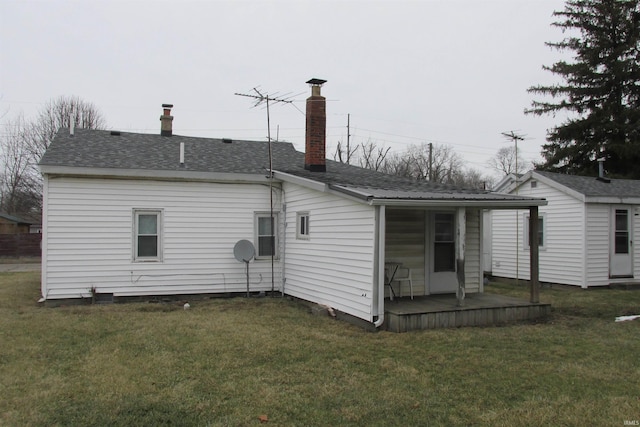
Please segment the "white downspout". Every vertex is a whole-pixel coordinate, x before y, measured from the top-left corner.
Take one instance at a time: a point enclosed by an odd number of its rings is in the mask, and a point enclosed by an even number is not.
[[[42,192],[43,196],[42,209],[42,226],[41,249],[41,298],[37,301],[40,303],[44,302],[47,298],[49,290],[48,281],[48,231],[49,223],[48,225],[49,197],[49,175],[43,173],[43,185]]]
[[[377,274],[374,277],[375,285],[374,290],[377,290],[377,301],[374,299],[377,303],[377,320],[373,323],[376,328],[379,328],[384,322],[384,293],[385,289],[384,285],[385,249],[385,233],[386,213],[384,205],[379,205],[376,210],[376,220],[377,224],[376,233],[375,269],[377,270]]]
[[[282,242],[281,265],[281,283],[280,285],[281,295],[283,298],[285,294],[286,278],[286,253],[287,231],[287,210],[285,195],[284,183],[280,183],[280,200],[281,208],[282,216],[281,214],[282,222]]]

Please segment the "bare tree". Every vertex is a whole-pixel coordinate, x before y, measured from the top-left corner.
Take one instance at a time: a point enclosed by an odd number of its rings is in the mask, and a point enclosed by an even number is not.
[[[38,116],[31,126],[27,143],[34,159],[39,161],[60,128],[69,128],[73,122],[75,128],[94,129],[105,129],[106,122],[99,110],[91,103],[85,101],[76,96],[62,96],[48,101],[40,111]]]
[[[352,147],[354,148],[349,147],[349,150],[343,145],[341,141],[338,141],[336,149],[333,155],[333,159],[341,163],[345,163],[349,164],[351,159],[355,157],[358,150],[359,146]]]
[[[431,176],[434,182],[448,183],[452,184],[456,182],[457,176],[462,174],[463,168],[463,158],[455,152],[452,147],[440,144],[434,144],[433,146],[431,168]]]
[[[484,190],[487,189],[492,188],[494,179],[490,177],[485,175],[484,175],[479,171],[475,169],[471,168],[466,168],[460,173],[455,175],[455,180],[453,184],[460,187],[472,189],[480,189]]]
[[[105,121],[101,114],[94,105],[74,96],[68,97],[63,96],[49,101],[40,111],[36,120],[29,122],[22,115],[13,120],[7,121],[5,125],[6,129],[5,133],[0,136],[0,147],[2,151],[0,155],[0,208],[8,213],[26,216],[34,215],[41,209],[42,185],[42,178],[37,168],[38,163],[60,128],[73,126],[79,128],[100,129],[105,127]]]
[[[360,146],[361,153],[359,161],[361,167],[378,171],[382,169],[385,163],[385,160],[391,147],[378,146],[376,142],[370,140],[365,143],[361,143]]]
[[[361,167],[371,169],[392,175],[400,176],[417,180],[428,180],[431,175],[434,182],[445,183],[467,188],[485,189],[491,186],[492,178],[482,175],[479,171],[472,169],[465,169],[463,158],[447,145],[423,143],[419,145],[410,145],[406,151],[390,153],[390,147],[379,146],[375,141],[370,140],[358,146],[358,162]],[[338,143],[338,148],[334,155],[334,159],[343,163],[346,157],[340,143]]]
[[[40,177],[26,144],[28,137],[28,125],[22,116],[18,116],[15,120],[5,121],[5,132],[0,142],[1,153],[0,158],[0,210],[12,215],[29,216],[37,214],[41,206],[41,183]]]
[[[489,159],[488,164],[489,166],[505,176],[514,173],[523,173],[532,166],[525,161],[519,154],[516,157],[516,151],[515,146],[504,146],[498,150],[494,158]],[[517,171],[516,168],[516,163],[517,165]]]
[[[405,177],[412,177],[412,167],[410,159],[405,153],[400,153],[394,152],[387,156],[383,165],[380,171],[388,174],[393,175]]]

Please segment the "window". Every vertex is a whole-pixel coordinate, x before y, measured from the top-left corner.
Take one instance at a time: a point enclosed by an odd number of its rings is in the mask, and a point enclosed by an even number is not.
[[[297,239],[304,239],[309,240],[309,212],[299,212],[297,215],[297,233],[296,235]]]
[[[446,213],[436,213],[434,216],[434,272],[450,272],[455,271],[455,227],[454,214]]]
[[[134,212],[134,261],[161,261],[161,248],[162,210],[135,210]]]
[[[629,254],[629,226],[628,209],[615,209],[615,241],[614,248],[615,254]]]
[[[274,212],[273,219],[269,213],[256,213],[256,225],[255,229],[256,231],[257,251],[256,258],[264,258],[273,256],[278,257],[277,227],[278,221],[278,214]]]
[[[544,214],[540,214],[538,218],[538,245],[540,249],[545,248],[545,218]],[[530,221],[530,217],[527,215],[525,215],[524,220],[524,236],[523,243],[525,249],[529,249],[530,245],[530,227],[529,225]]]

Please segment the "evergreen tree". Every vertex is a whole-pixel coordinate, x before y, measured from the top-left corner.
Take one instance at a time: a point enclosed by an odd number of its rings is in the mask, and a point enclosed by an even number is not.
[[[538,168],[574,174],[593,175],[597,173],[597,158],[605,157],[608,175],[619,177],[640,178],[640,19],[639,0],[568,0],[563,11],[556,11],[553,15],[559,19],[551,25],[560,28],[568,36],[560,42],[546,44],[561,51],[573,51],[573,62],[560,61],[543,68],[562,78],[563,83],[545,86],[541,85],[528,88],[529,93],[550,96],[552,101],[532,101],[532,108],[525,110],[526,114],[555,114],[562,111],[568,113],[568,118],[559,126],[548,130],[547,143],[543,147],[544,162]]]

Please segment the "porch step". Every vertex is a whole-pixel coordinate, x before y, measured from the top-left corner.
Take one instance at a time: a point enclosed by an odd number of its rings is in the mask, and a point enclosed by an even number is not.
[[[426,296],[410,300],[397,299],[393,301],[386,301],[385,308],[385,329],[394,332],[404,332],[416,330],[470,326],[491,326],[540,319],[549,316],[551,309],[550,304],[534,303],[511,297],[489,294],[472,294],[466,296],[463,307],[458,307],[455,295],[446,295]]]

